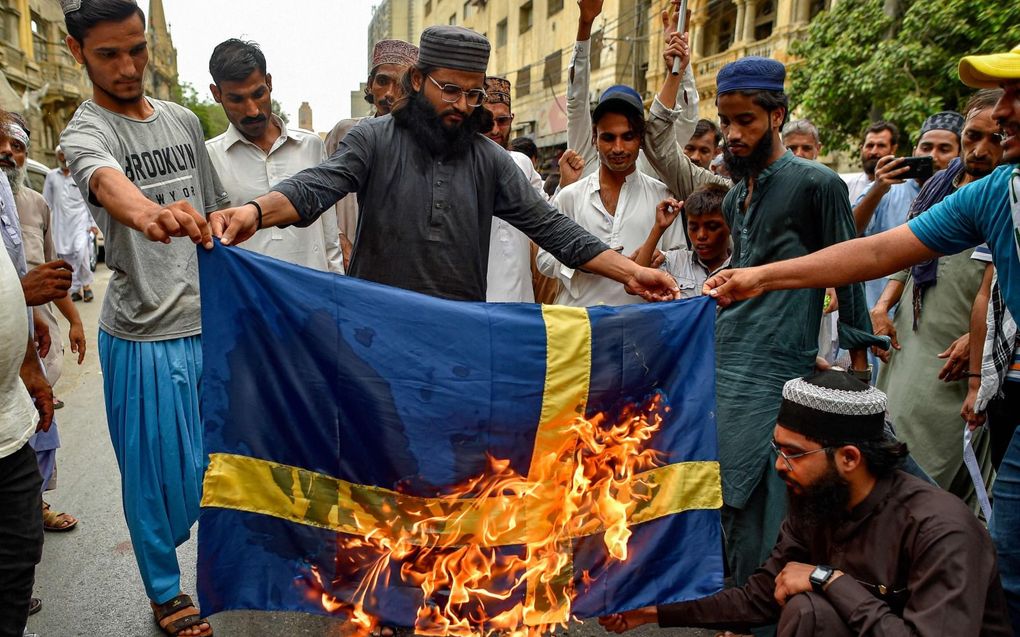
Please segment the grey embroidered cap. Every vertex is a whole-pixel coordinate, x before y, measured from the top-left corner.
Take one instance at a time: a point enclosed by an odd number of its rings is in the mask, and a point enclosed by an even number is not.
[[[472,72],[486,72],[491,47],[489,41],[482,35],[465,27],[448,25],[430,26],[422,32],[419,45],[418,64],[423,67],[431,67],[448,68]]]
[[[75,11],[79,10],[81,8],[82,0],[61,0],[61,6],[64,14],[66,15]]]

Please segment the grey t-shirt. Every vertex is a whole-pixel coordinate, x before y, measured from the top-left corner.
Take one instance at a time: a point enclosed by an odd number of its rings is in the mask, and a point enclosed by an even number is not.
[[[96,170],[106,167],[121,171],[152,201],[161,204],[187,199],[196,210],[208,213],[218,209],[226,200],[226,194],[208,157],[199,120],[192,112],[177,104],[147,98],[154,109],[152,116],[144,120],[132,119],[104,109],[90,100],[82,103],[61,136],[61,145],[78,186],[105,238],[106,263],[113,272],[100,317],[100,327],[113,336],[136,341],[156,341],[197,335],[201,330],[196,247],[189,238],[174,238],[169,245],[150,241],[141,233],[120,223],[99,206],[89,189],[89,183]]]

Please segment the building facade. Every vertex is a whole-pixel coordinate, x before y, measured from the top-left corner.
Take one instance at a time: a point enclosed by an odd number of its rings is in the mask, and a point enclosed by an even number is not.
[[[566,78],[576,34],[578,13],[576,3],[563,0],[425,0],[417,3],[423,27],[438,24],[454,24],[468,27],[488,37],[492,45],[488,72],[511,80],[514,116],[514,136],[530,135],[540,148],[561,147],[566,143]],[[602,14],[593,28],[591,55],[592,71],[590,101],[595,102],[603,89],[615,84],[632,85],[648,98],[651,94],[648,86],[650,30],[661,27],[658,22],[650,22],[647,17],[654,14],[652,0],[606,0]]]
[[[716,119],[715,100],[715,77],[722,66],[741,57],[754,55],[773,58],[784,63],[793,61],[789,52],[792,42],[805,38],[809,23],[820,13],[830,8],[836,0],[691,0],[689,7],[691,11],[690,30],[695,77],[701,100],[700,105],[701,117]],[[653,45],[660,53],[656,57],[660,69],[663,65],[661,54],[663,46],[661,28]]]
[[[61,132],[81,102],[91,96],[91,85],[83,68],[76,63],[65,43],[67,33],[59,0],[0,0],[0,108],[24,114],[33,130],[30,157],[51,167],[56,163],[54,150]],[[176,51],[171,40],[163,9],[162,0],[151,0],[147,34],[150,52],[150,59],[146,79],[146,93],[161,99],[171,99],[177,83]]]
[[[560,146],[566,140],[566,74],[576,34],[577,4],[563,0],[385,0],[377,7],[369,31],[369,51],[380,39],[395,38],[417,43],[423,27],[440,24],[461,24],[488,37],[493,46],[488,73],[508,78],[512,83],[515,135],[531,135],[541,147]],[[715,119],[715,75],[722,66],[745,55],[760,55],[790,62],[790,43],[805,36],[808,24],[821,12],[830,8],[837,0],[689,0],[693,65],[701,101],[701,116]],[[592,75],[589,101],[594,104],[605,87],[624,83],[637,89],[649,103],[667,69],[662,59],[663,37],[660,15],[670,5],[669,0],[606,0],[592,34]],[[367,114],[361,91],[351,91],[352,113]]]

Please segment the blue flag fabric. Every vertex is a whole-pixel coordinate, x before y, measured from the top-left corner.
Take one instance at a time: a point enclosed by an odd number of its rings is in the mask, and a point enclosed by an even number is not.
[[[628,559],[609,560],[602,532],[572,538],[564,548],[571,560],[565,575],[574,581],[573,616],[590,617],[648,605],[695,599],[715,592],[722,587],[721,497],[716,456],[713,302],[709,299],[580,310],[546,306],[455,302],[294,266],[243,250],[218,246],[210,251],[199,248],[204,364],[201,404],[209,462],[199,528],[199,598],[205,614],[232,609],[284,610],[328,614],[335,608],[324,600],[350,601],[369,560],[342,541],[374,511],[399,517],[402,498],[434,498],[488,469],[492,458],[508,460],[511,470],[528,477],[539,445],[550,444],[539,430],[559,395],[582,390],[579,410],[588,418],[615,415],[656,395],[664,406],[662,427],[648,442],[662,459],[660,491],[641,519],[629,519]],[[411,626],[424,597],[420,588],[395,572],[370,596],[365,609],[391,624]],[[494,614],[528,594],[524,586],[494,606]],[[511,543],[497,548],[506,556],[521,555],[522,547]]]

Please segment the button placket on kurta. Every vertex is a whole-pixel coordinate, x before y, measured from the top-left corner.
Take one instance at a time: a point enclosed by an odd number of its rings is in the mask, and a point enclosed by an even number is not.
[[[432,179],[432,197],[433,203],[429,218],[428,241],[442,241],[444,227],[448,225],[448,220],[451,213],[450,186],[453,175],[453,169],[448,163],[441,160],[434,160],[431,165]]]

